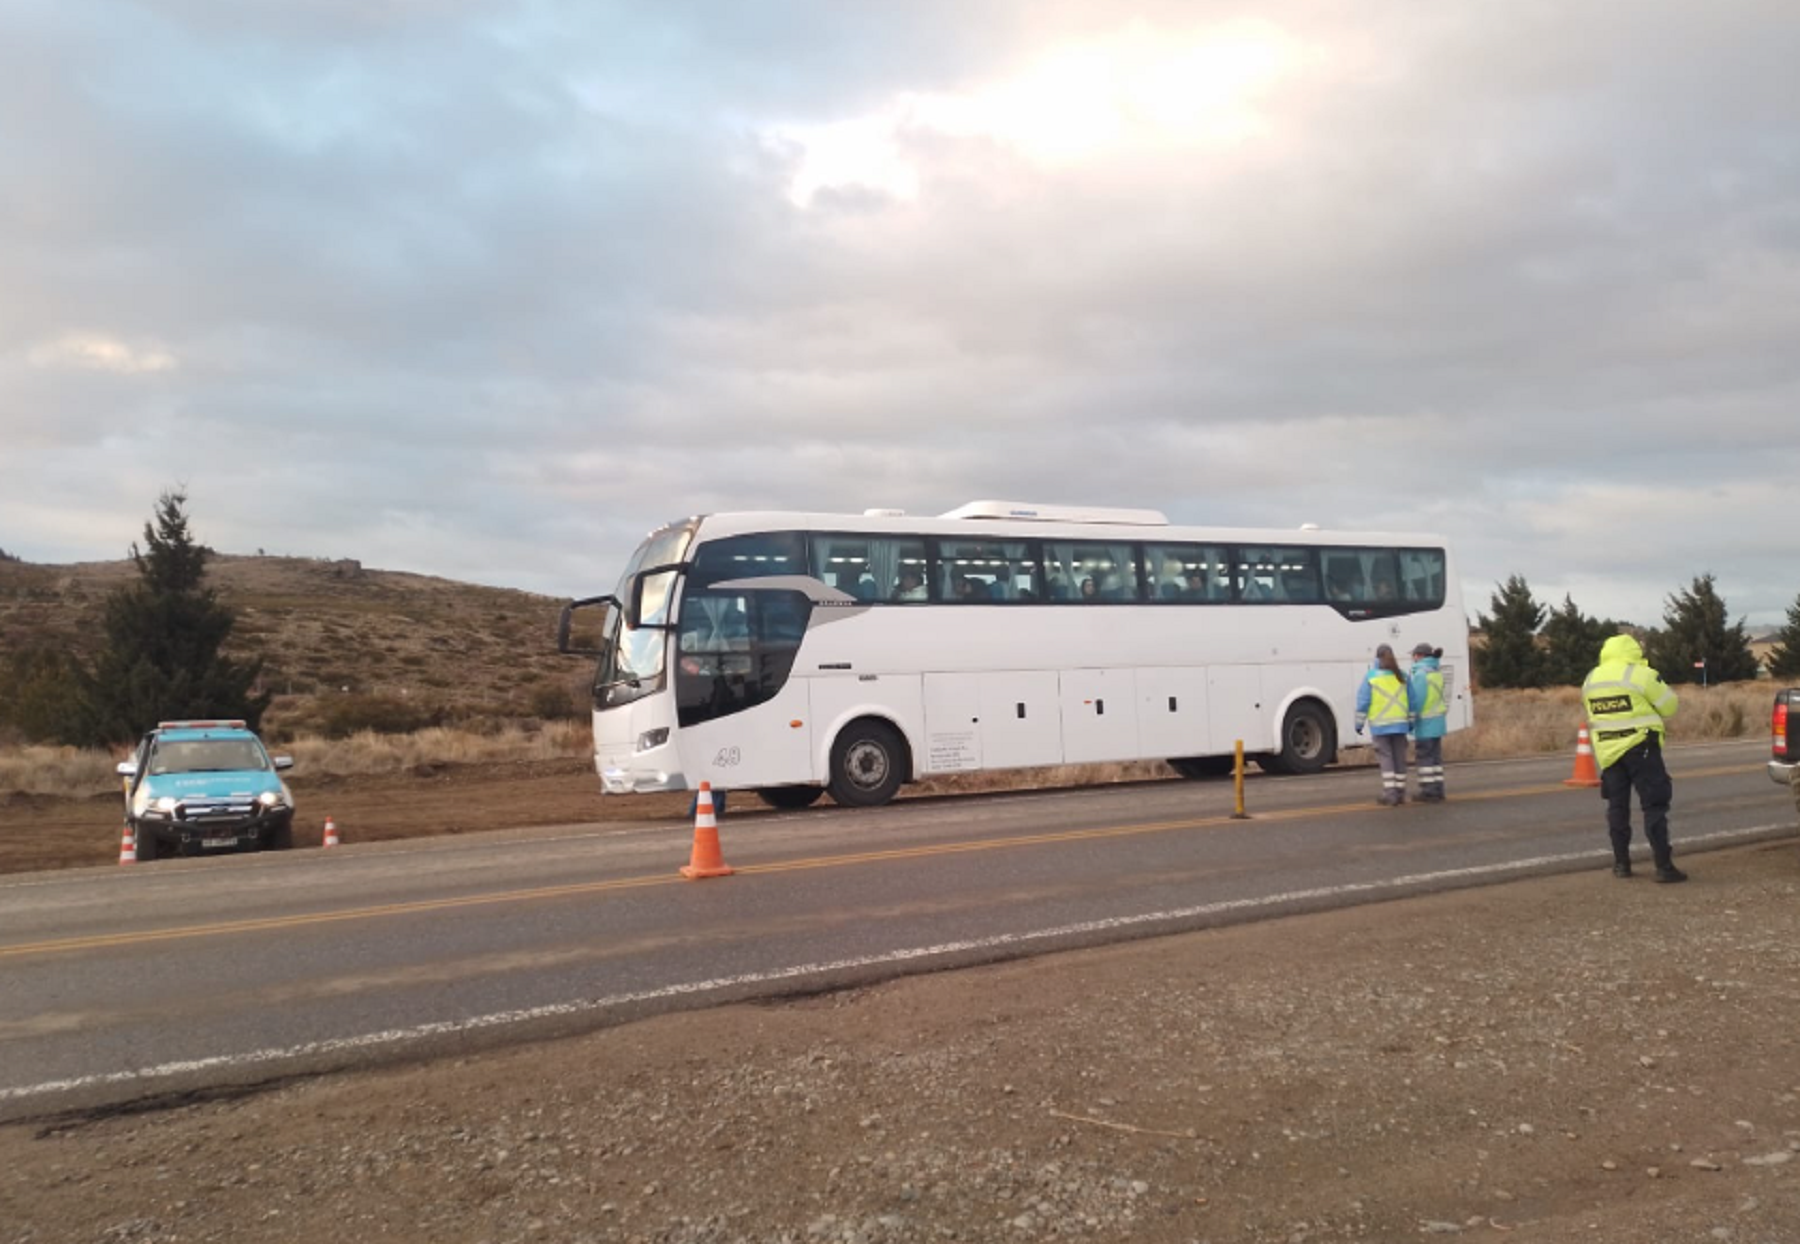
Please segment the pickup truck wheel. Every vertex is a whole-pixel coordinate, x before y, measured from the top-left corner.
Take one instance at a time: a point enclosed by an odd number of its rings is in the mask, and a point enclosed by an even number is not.
[[[265,836],[263,842],[263,850],[291,850],[294,844],[292,822],[291,817],[270,830]]]
[[[139,824],[132,825],[134,840],[134,851],[137,862],[152,862],[158,859],[160,854],[159,844],[154,832],[147,830]]]

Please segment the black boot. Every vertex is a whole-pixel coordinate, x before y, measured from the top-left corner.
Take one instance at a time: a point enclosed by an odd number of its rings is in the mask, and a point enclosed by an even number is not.
[[[1659,883],[1676,883],[1683,882],[1688,879],[1688,875],[1677,867],[1671,861],[1657,866],[1654,879]]]
[[[1612,875],[1616,878],[1630,878],[1632,875],[1632,868],[1629,860],[1615,861],[1612,870]]]

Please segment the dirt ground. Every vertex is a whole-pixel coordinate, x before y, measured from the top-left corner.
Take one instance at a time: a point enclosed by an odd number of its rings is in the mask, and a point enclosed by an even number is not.
[[[546,825],[667,818],[673,826],[690,826],[691,793],[648,795],[628,799],[604,798],[589,757],[545,761],[419,766],[405,773],[318,776],[292,773],[286,776],[298,810],[294,835],[297,848],[321,846],[325,816],[332,817],[342,842],[366,842]],[[111,793],[76,799],[0,790],[0,873],[92,866],[118,861],[123,811],[122,795]],[[1173,776],[1158,762],[1137,762],[1104,766],[1073,766],[997,774],[952,775],[909,785],[902,799],[1003,787],[1014,789]],[[729,810],[735,815],[766,809],[752,793],[730,796]]]
[[[298,811],[294,833],[297,848],[321,846],[325,816],[331,815],[343,841],[373,841],[526,826],[651,817],[685,818],[690,795],[649,796],[628,801],[602,799],[591,760],[575,759],[499,765],[450,765],[420,768],[406,773],[325,777],[294,775],[287,777]],[[0,792],[0,873],[89,866],[118,860],[124,803],[117,793],[77,799],[15,793]]]
[[[0,1244],[343,1241],[883,1244],[902,1241],[1398,1241],[1426,1237],[1633,1244],[1800,1241],[1800,838],[1683,859],[1694,880],[1673,888],[1596,871],[903,980],[879,987],[645,1020],[558,1041],[385,1070],[277,1083],[215,1100],[175,1099],[101,1117],[45,1117],[0,1128]],[[477,829],[483,803],[451,779],[413,800],[402,821],[374,819],[394,790],[371,780],[325,791],[341,824]],[[582,772],[566,794],[556,773],[534,785],[547,819],[592,817],[592,777]]]

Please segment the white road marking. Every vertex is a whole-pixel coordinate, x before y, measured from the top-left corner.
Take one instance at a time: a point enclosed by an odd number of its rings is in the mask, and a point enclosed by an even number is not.
[[[1441,882],[1500,876],[1551,866],[1611,858],[1609,847],[1396,877],[1385,881],[1342,884],[1070,924],[1040,930],[942,943],[841,960],[810,963],[769,971],[669,985],[655,989],[547,1005],[288,1046],[160,1064],[147,1068],[0,1089],[0,1103],[89,1088],[198,1072],[241,1068],[393,1045],[547,1019],[594,1013],[635,1004],[818,976],[841,971],[910,962],[970,952],[1020,946],[1074,936],[1325,899],[1401,890]],[[1718,845],[1795,828],[1786,822],[1682,837],[1677,844],[1685,850],[1699,844]]]

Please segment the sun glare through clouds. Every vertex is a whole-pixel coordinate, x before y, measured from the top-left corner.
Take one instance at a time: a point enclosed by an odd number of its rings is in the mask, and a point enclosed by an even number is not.
[[[1238,23],[1189,37],[1169,37],[1139,22],[1108,38],[1050,48],[1009,76],[957,93],[902,93],[877,112],[831,122],[777,126],[772,136],[800,153],[787,193],[796,205],[809,206],[823,190],[859,190],[908,202],[919,195],[921,173],[913,147],[928,138],[986,141],[1042,167],[1066,167],[1120,146],[1163,147],[1251,140],[1268,126],[1257,107],[1263,95],[1292,68],[1300,53],[1292,40],[1272,24]]]

